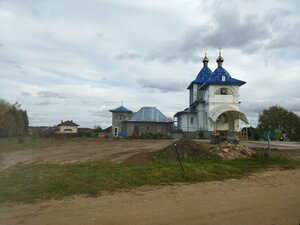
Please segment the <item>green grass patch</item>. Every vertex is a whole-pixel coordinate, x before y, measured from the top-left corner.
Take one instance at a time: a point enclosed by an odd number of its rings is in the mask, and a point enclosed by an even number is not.
[[[178,161],[167,161],[155,160],[151,162],[143,164],[118,164],[106,162],[82,163],[58,165],[52,164],[29,164],[27,165],[19,164],[1,171],[0,172],[0,203],[21,201],[24,202],[30,202],[41,199],[46,199],[57,198],[79,194],[95,195],[102,191],[110,191],[118,189],[129,188],[145,185],[159,185],[170,184],[178,182],[198,182],[214,180],[222,180],[230,178],[237,178],[272,167],[281,168],[293,168],[297,165],[285,158],[277,157],[269,159],[260,154],[250,159],[229,160],[187,159],[183,161],[184,171],[182,173]]]

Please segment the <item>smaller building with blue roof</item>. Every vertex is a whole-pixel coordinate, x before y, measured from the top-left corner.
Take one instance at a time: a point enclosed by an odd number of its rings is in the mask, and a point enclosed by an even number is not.
[[[173,128],[173,121],[169,119],[161,112],[155,107],[142,107],[138,112],[134,113],[130,110],[123,106],[108,111],[112,112],[112,137],[134,137],[138,138],[144,134],[159,134],[167,136]]]
[[[133,113],[133,112],[122,105],[114,109],[109,110],[111,113],[112,111],[112,135],[115,136],[124,137],[125,135],[125,130],[124,121],[134,114]]]

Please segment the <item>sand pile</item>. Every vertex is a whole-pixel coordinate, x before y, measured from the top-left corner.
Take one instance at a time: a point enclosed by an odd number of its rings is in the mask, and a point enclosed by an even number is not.
[[[157,156],[162,159],[169,160],[176,159],[177,156],[175,150],[175,144],[178,151],[181,157],[191,157],[212,158],[232,159],[241,158],[249,158],[256,152],[243,145],[237,144],[236,145],[225,142],[217,145],[186,139],[182,139],[184,140],[180,140],[160,151]]]
[[[225,142],[217,145],[188,139],[182,139],[170,145],[163,149],[156,152],[151,152],[143,151],[137,154],[135,154],[127,158],[126,162],[137,163],[141,163],[145,162],[150,161],[155,158],[158,158],[164,160],[177,160],[177,155],[175,149],[175,144],[181,158],[204,158],[209,159],[216,158],[227,159],[248,158],[252,156],[255,152],[247,147],[239,144],[234,145],[234,144],[227,143]]]

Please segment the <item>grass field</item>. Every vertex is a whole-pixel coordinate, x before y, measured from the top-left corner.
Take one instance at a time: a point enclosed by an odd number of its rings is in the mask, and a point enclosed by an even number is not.
[[[214,180],[221,180],[231,178],[239,178],[243,176],[269,168],[293,168],[298,165],[285,158],[276,156],[271,159],[268,159],[261,155],[257,155],[250,159],[227,160],[187,159],[183,161],[184,172],[183,173],[177,161],[167,161],[155,160],[148,163],[138,164],[99,162],[92,162],[68,164],[56,165],[58,164],[19,164],[0,171],[0,203],[19,201],[26,202],[30,202],[41,199],[46,199],[57,198],[79,194],[95,195],[101,193],[101,191],[109,191],[146,185],[162,185],[180,182],[198,182]]]

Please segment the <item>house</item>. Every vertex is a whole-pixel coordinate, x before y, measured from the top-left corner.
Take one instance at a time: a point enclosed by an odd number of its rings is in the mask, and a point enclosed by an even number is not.
[[[217,63],[217,68],[212,72],[208,66],[209,59],[206,54],[203,60],[203,67],[200,71],[195,79],[190,84],[187,89],[189,90],[189,107],[175,114],[174,117],[177,118],[177,128],[181,130],[186,134],[192,137],[198,137],[199,135],[209,138],[214,137],[228,139],[238,139],[239,125],[239,121],[241,120],[248,124],[247,116],[239,110],[240,101],[239,100],[239,87],[245,84],[247,82],[233,78],[223,67],[224,60],[219,51],[219,55],[216,61]]]
[[[62,120],[61,119],[61,123],[57,125],[58,129],[59,130],[55,133],[60,133],[77,134],[78,132],[78,128],[77,128],[79,125],[75,123],[71,120],[64,121]]]
[[[138,112],[134,113],[130,110],[127,109],[123,106],[118,107],[118,108],[111,110],[112,114],[112,135],[115,137],[119,136],[126,137],[134,136],[135,137],[139,137],[143,135],[148,133],[155,134],[168,135],[171,130],[173,126],[173,121],[169,119],[155,107],[142,107]]]

